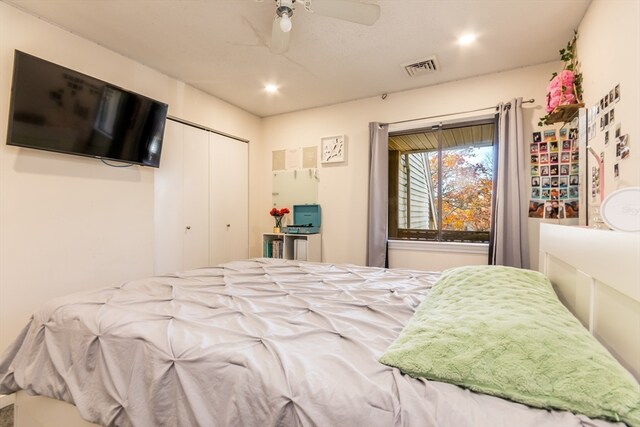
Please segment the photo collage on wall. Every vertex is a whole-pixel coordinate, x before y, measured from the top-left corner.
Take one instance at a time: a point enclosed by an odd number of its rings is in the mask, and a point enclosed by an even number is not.
[[[604,134],[604,143],[606,148],[611,143],[615,144],[616,160],[614,164],[614,179],[618,180],[620,172],[620,160],[628,158],[630,153],[629,138],[628,134],[622,134],[622,127],[621,123],[617,118],[615,106],[620,100],[620,85],[618,84],[601,98],[597,109],[600,119],[600,129]],[[596,196],[593,191],[592,192],[592,197]]]
[[[549,129],[533,133],[533,140],[530,144],[531,194],[529,206],[529,217],[551,219],[578,218],[579,202],[579,154],[576,128]]]

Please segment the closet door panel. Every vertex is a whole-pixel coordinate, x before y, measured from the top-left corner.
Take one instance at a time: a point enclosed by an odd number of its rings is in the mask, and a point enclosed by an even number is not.
[[[182,270],[183,246],[184,230],[182,226],[184,221],[182,205],[183,193],[183,150],[184,126],[168,119],[165,128],[160,167],[154,171],[155,209],[154,213],[155,241],[155,257],[154,270],[155,274],[164,274]]]
[[[209,132],[189,126],[184,126],[184,136],[183,153],[184,157],[183,190],[183,211],[184,219],[182,228],[184,237],[183,262],[183,270],[196,268],[209,266],[209,141],[208,136]]]
[[[211,147],[210,172],[211,225],[211,265],[234,260],[248,258],[248,144],[222,135],[210,133]]]

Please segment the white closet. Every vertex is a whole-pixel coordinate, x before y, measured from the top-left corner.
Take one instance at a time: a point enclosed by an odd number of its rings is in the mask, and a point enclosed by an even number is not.
[[[248,144],[225,136],[174,121],[167,120],[160,167],[155,172],[155,274],[161,274],[208,266],[236,259],[245,259],[248,255]]]

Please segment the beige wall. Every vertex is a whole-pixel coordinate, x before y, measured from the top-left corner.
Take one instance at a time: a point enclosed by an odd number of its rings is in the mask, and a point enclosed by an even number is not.
[[[584,80],[584,100],[587,107],[594,105],[617,84],[621,85],[621,99],[615,106],[616,122],[621,124],[621,134],[629,134],[630,157],[617,161],[615,142],[604,145],[604,134],[597,126],[597,136],[590,143],[598,154],[604,151],[605,155],[604,165],[605,169],[605,196],[618,189],[631,186],[640,186],[640,0],[593,0],[579,27],[578,53]],[[615,162],[619,162],[620,176],[618,180],[614,179],[613,171]],[[592,207],[599,205],[599,200],[591,201],[589,196]],[[615,127],[611,127],[610,131],[613,137]]]
[[[251,147],[259,140],[261,121],[256,117],[131,60],[4,4],[0,2],[0,134],[3,142],[0,146],[0,352],[4,349],[27,321],[31,313],[50,298],[85,289],[119,283],[125,280],[151,275],[153,271],[154,209],[154,169],[135,166],[128,168],[110,168],[93,159],[19,148],[5,145],[14,49],[18,49],[168,103],[171,115],[251,140]]]
[[[524,106],[525,135],[531,135],[539,117],[544,115],[542,105],[549,76],[561,66],[555,62],[400,93],[390,94],[385,101],[378,97],[272,117],[264,119],[263,136],[263,160],[255,167],[262,178],[255,192],[258,198],[259,212],[264,213],[258,218],[261,230],[268,230],[271,224],[268,213],[271,197],[271,151],[319,144],[321,137],[342,134],[348,135],[348,160],[346,165],[320,166],[319,201],[322,207],[323,247],[323,259],[328,262],[365,263],[368,177],[368,123],[372,121],[390,122],[464,111],[493,106],[502,101],[506,102],[515,97],[535,98],[536,102]],[[435,270],[451,266],[478,262],[486,257],[476,254],[452,253],[442,256],[434,256],[429,253],[403,250],[389,255],[392,263],[411,259],[410,266],[405,262],[394,266],[421,268]],[[252,256],[259,254],[259,247],[253,246]],[[492,113],[490,109],[477,114]]]

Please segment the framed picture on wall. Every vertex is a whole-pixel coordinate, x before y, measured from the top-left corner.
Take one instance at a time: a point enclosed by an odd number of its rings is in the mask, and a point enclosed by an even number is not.
[[[344,135],[325,137],[321,138],[321,163],[338,163],[346,161],[346,141]]]

